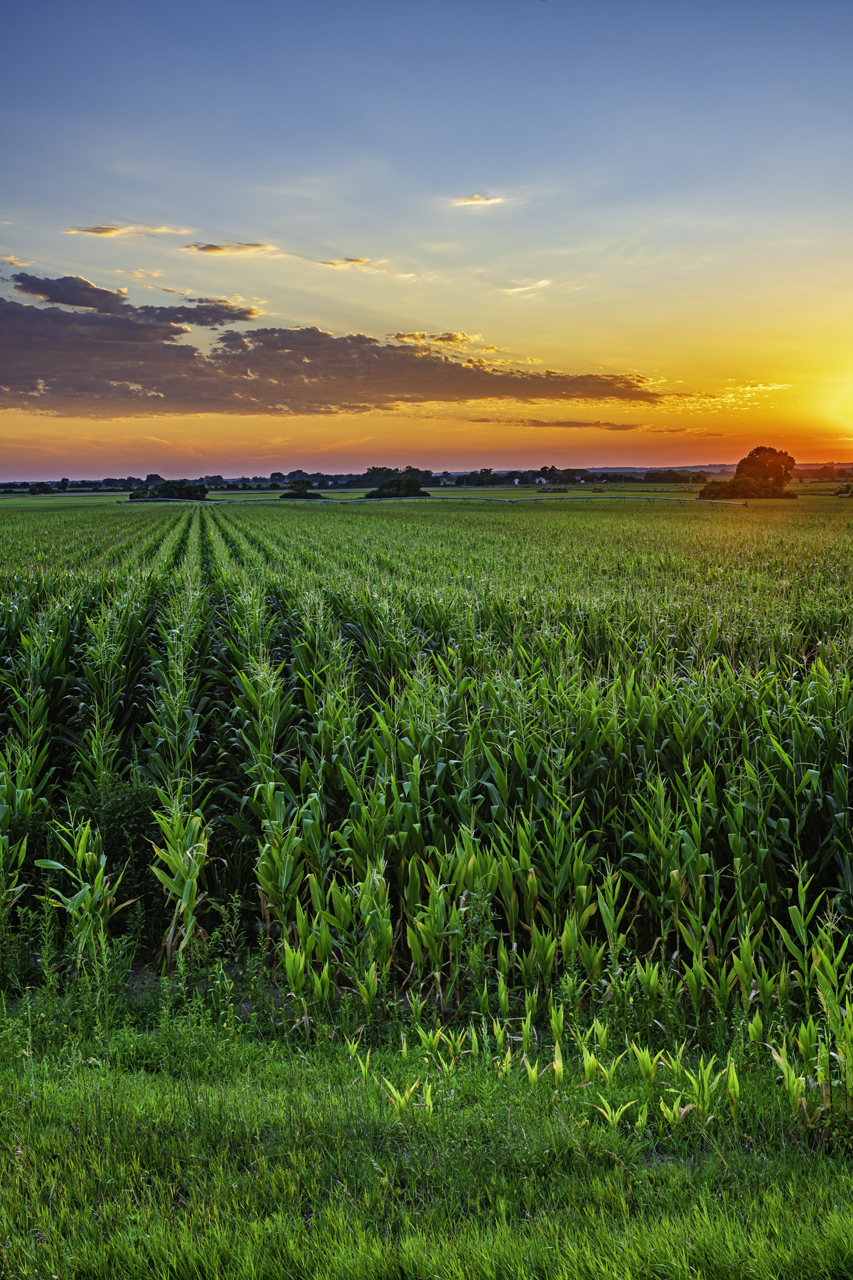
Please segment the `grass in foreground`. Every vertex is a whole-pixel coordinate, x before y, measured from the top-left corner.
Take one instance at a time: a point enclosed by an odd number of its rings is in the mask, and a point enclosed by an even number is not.
[[[0,1275],[7,1277],[525,1277],[768,1277],[848,1277],[853,1269],[852,1171],[845,1130],[794,1121],[769,1059],[742,1045],[736,1052],[737,1105],[721,1078],[704,1113],[687,1069],[679,1073],[677,1045],[650,1081],[633,1051],[592,1038],[601,1066],[588,1082],[581,1033],[563,1038],[563,1080],[544,1068],[554,1047],[532,1046],[526,1063],[514,1032],[500,1053],[485,1018],[436,1038],[434,1024],[403,1022],[348,1037],[323,1023],[262,1036],[257,1010],[244,1022],[233,989],[222,969],[206,1000],[183,980],[118,1002],[109,1012],[124,1019],[110,1030],[101,998],[85,980],[65,996],[31,992],[3,1017],[0,1041]]]

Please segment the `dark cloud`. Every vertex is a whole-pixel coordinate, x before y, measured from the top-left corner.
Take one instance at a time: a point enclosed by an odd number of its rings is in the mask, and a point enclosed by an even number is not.
[[[133,308],[137,316],[146,320],[155,320],[167,319],[174,323],[210,327],[257,318],[263,313],[253,306],[242,305],[225,299],[191,298],[187,300],[194,305],[162,306],[143,305]]]
[[[459,404],[488,401],[501,408],[523,403],[594,401],[655,405],[664,401],[660,391],[638,374],[578,374],[493,367],[468,360],[454,348],[466,335],[451,333],[429,336],[446,344],[442,349],[404,341],[384,342],[360,333],[338,337],[316,328],[256,328],[242,333],[226,329],[206,354],[181,339],[191,325],[211,326],[255,317],[255,309],[212,299],[189,299],[179,306],[132,306],[122,291],[103,290],[78,276],[49,281],[21,273],[15,277],[18,292],[55,304],[46,308],[0,299],[0,408],[33,408],[67,415],[110,418],[136,414],[169,413],[296,414],[359,413],[432,403]],[[622,429],[619,424],[603,424],[606,429]]]
[[[41,278],[22,272],[13,275],[16,292],[34,296],[54,304],[92,309],[100,314],[125,315],[142,322],[155,322],[165,321],[179,326],[192,325],[211,327],[255,318],[261,314],[255,307],[243,306],[229,301],[205,298],[189,299],[195,306],[133,306],[127,302],[127,289],[111,290],[103,289],[78,276],[68,276],[57,279]]]
[[[80,276],[66,276],[58,279],[40,278],[24,272],[13,275],[16,292],[34,296],[54,304],[90,308],[104,314],[118,314],[127,304],[126,289],[112,290],[102,289]]]

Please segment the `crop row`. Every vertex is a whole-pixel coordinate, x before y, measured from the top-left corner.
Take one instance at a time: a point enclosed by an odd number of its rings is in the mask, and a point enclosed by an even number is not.
[[[829,594],[819,615],[814,591],[829,592],[841,571],[838,546],[804,529],[803,583],[775,592],[776,616],[768,614],[767,582],[789,553],[747,529],[724,581],[690,529],[673,538],[673,515],[651,530],[670,550],[651,552],[647,530],[632,555],[643,564],[621,587],[615,544],[582,521],[559,530],[555,517],[491,511],[480,520],[367,512],[212,510],[117,512],[132,528],[106,523],[99,567],[69,540],[65,565],[8,580],[0,619],[3,894],[22,911],[21,884],[38,882],[34,861],[57,863],[53,891],[61,896],[80,965],[111,912],[122,864],[171,962],[232,893],[272,941],[293,997],[351,989],[370,1009],[400,983],[443,1006],[497,997],[506,1008],[557,988],[587,1007],[617,997],[628,968],[649,1001],[681,998],[700,1017],[738,1004],[766,1018],[791,1002],[804,1018],[844,1005],[847,930],[853,911],[850,764],[853,693],[846,670],[847,610]],[[760,607],[743,608],[742,583],[750,575],[763,586]],[[149,837],[155,838],[160,885],[148,871]],[[724,547],[733,531],[708,526]]]

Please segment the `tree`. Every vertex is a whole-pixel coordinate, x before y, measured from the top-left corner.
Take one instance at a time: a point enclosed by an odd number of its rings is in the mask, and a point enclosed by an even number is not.
[[[766,446],[758,446],[738,462],[735,474],[735,481],[739,477],[770,484],[780,490],[784,489],[795,466],[795,460],[789,453]]]
[[[366,498],[375,499],[398,497],[430,497],[431,495],[422,489],[420,481],[415,475],[404,475],[387,478],[376,488],[366,494]]]
[[[164,481],[153,488],[148,496],[157,499],[202,500],[206,499],[207,489],[205,485],[200,483],[192,483],[184,479]],[[130,498],[146,496],[145,491],[141,490],[134,490]]]
[[[322,500],[322,495],[314,491],[314,486],[311,478],[303,473],[296,476],[291,473],[292,478],[288,482],[286,491],[280,495],[280,500]]]
[[[378,485],[384,481],[400,474],[399,469],[380,466],[370,466],[365,471],[363,475],[363,480],[366,485]]]
[[[738,462],[734,478],[725,484],[714,480],[703,487],[699,494],[699,499],[728,500],[759,498],[794,498],[798,496],[786,490],[786,486],[795,465],[793,457],[785,452],[766,446],[758,446]]]

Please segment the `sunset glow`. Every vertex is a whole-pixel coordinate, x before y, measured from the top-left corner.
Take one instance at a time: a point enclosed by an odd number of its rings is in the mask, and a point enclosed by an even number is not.
[[[719,5],[703,10],[672,4],[594,6],[515,0],[413,9],[381,3],[353,6],[334,1],[322,7],[249,5],[239,27],[223,4],[119,10],[99,4],[19,6],[9,17],[9,48],[40,50],[38,76],[26,59],[14,60],[3,77],[4,179],[0,213],[0,479],[115,474],[236,474],[306,467],[355,471],[373,463],[444,468],[593,465],[658,466],[732,462],[759,442],[788,450],[801,462],[853,459],[853,350],[849,69],[853,16],[848,6]]]

